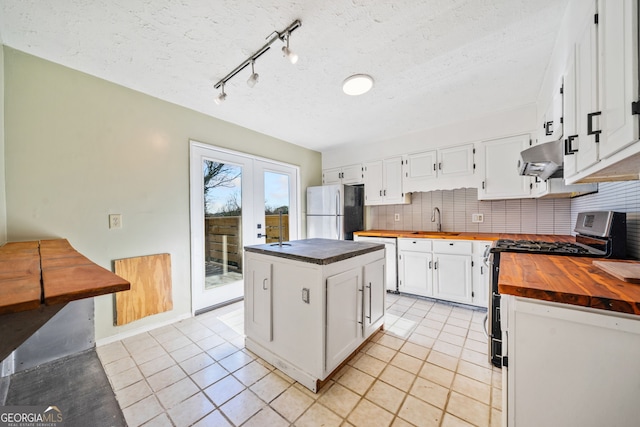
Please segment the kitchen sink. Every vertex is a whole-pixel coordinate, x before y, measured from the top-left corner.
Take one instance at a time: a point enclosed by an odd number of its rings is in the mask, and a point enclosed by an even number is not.
[[[416,235],[424,235],[443,236],[457,236],[461,233],[453,232],[448,232],[428,231],[416,231],[411,233],[411,234]]]

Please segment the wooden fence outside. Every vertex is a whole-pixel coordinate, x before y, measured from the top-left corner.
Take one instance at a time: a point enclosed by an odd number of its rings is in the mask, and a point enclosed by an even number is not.
[[[205,217],[205,260],[211,262],[215,262],[223,264],[227,264],[229,268],[242,273],[242,237],[241,216],[226,216],[224,217]],[[279,238],[279,215],[267,215],[265,227],[266,235],[266,243],[271,243],[278,242]],[[282,215],[282,231],[283,241],[289,241],[289,219],[288,215]]]

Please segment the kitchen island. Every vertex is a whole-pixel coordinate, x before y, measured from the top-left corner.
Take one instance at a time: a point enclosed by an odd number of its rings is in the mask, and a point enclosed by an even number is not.
[[[245,320],[246,348],[264,359],[315,393],[376,331],[383,327],[385,306],[385,246],[380,244],[322,239],[307,239],[277,244],[245,246]]]

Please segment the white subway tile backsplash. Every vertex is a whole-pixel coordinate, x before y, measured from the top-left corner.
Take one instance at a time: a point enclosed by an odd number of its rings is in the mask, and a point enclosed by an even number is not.
[[[477,200],[477,188],[464,188],[453,190],[412,193],[412,203],[408,205],[373,206],[370,210],[372,228],[380,229],[436,231],[436,223],[431,221],[433,207],[439,207],[441,214],[442,230],[447,231],[486,232],[490,233],[571,234],[571,205],[569,199],[550,199],[546,200],[526,199],[483,201]],[[481,213],[484,217],[484,223],[472,223],[473,213]],[[394,217],[397,212],[400,216],[400,221],[395,221]]]
[[[376,229],[436,231],[436,223],[431,221],[432,209],[436,207],[440,208],[442,219],[442,230],[447,231],[486,232],[534,234],[550,234],[565,235],[574,234],[573,229],[578,212],[593,210],[613,210],[627,213],[628,244],[627,249],[630,257],[640,259],[640,181],[601,183],[597,193],[570,199],[566,198],[550,199],[523,199],[488,201],[477,201],[477,189],[473,188],[417,193],[412,193],[412,204],[406,205],[374,206],[369,211],[372,227]],[[484,223],[471,223],[472,213],[483,213]],[[395,212],[400,215],[400,221],[394,221]]]

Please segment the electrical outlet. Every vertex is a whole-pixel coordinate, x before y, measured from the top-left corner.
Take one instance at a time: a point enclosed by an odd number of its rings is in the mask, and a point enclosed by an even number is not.
[[[484,220],[483,215],[482,213],[475,213],[473,214],[472,215],[472,223],[483,223]]]
[[[121,229],[122,227],[122,215],[120,214],[109,214],[109,228],[112,229]]]
[[[395,213],[394,216],[394,221],[398,222],[399,220],[400,222],[400,215],[397,213]]]

